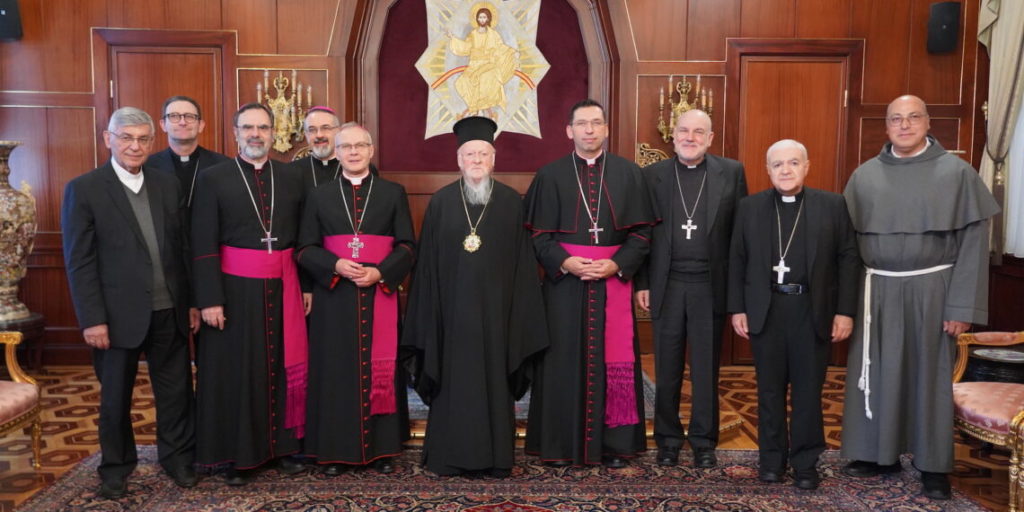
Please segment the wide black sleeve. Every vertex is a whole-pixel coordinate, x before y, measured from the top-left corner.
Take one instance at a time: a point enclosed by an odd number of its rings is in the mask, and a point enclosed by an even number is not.
[[[524,228],[517,233],[517,242],[518,253],[515,257],[514,274],[514,292],[511,298],[510,316],[508,325],[509,339],[506,359],[510,390],[516,400],[521,399],[529,387],[536,365],[549,345],[546,315],[534,254],[528,231]]]
[[[656,171],[653,163],[651,166],[645,167],[642,171],[651,208],[657,222],[661,222],[663,218],[659,210],[659,206],[656,198],[654,182]],[[634,281],[634,287],[636,291],[649,290],[650,286],[649,266],[650,262],[650,255],[645,256],[633,277]],[[652,228],[651,233],[651,241],[653,244],[654,231]]]
[[[549,278],[554,281],[561,279],[565,274],[561,269],[563,262],[571,256],[556,240],[554,231],[540,229],[540,226],[552,225],[557,227],[558,209],[561,205],[557,193],[557,189],[547,171],[541,169],[534,178],[524,197],[523,203],[525,213],[524,224],[532,233],[532,243],[537,261],[541,264]],[[553,217],[550,221],[545,217]]]
[[[197,175],[197,185],[192,207],[192,251],[195,301],[196,307],[203,308],[221,305],[225,303],[221,270],[220,249],[220,231],[219,204],[214,174],[207,170]]]
[[[637,166],[633,165],[630,174],[632,178],[629,200],[639,202],[631,206],[642,212],[639,218],[640,222],[628,227],[628,235],[620,248],[611,258],[619,267],[619,272],[622,279],[627,280],[632,279],[646,259],[650,251],[650,246],[653,228],[655,221],[650,195],[646,180]]]
[[[107,323],[107,314],[103,298],[97,260],[97,245],[95,227],[95,216],[86,191],[87,184],[82,177],[69,182],[65,189],[61,212],[64,260],[72,300],[80,326],[84,328]]]
[[[438,257],[439,245],[437,240],[440,218],[436,193],[428,205],[424,218],[416,257],[417,263],[410,289],[400,348],[403,364],[413,376],[413,386],[425,404],[429,404],[439,391],[443,345],[443,318],[440,306],[440,262]]]

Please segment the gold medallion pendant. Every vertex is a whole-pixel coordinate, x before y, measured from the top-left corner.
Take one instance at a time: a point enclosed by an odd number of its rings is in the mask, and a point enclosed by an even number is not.
[[[471,253],[475,252],[480,248],[482,244],[482,240],[474,231],[467,235],[463,242],[463,246],[466,251]]]

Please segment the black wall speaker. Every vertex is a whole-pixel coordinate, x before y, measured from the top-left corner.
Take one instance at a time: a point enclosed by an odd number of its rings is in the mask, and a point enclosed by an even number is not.
[[[17,0],[0,0],[0,41],[12,41],[20,39],[23,35]]]
[[[930,7],[930,14],[928,22],[928,30],[927,51],[931,54],[952,52],[956,50],[961,8],[961,3],[956,1],[934,2]]]

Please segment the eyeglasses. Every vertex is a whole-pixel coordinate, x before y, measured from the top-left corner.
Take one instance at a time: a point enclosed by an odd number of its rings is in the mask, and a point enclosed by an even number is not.
[[[589,120],[591,121],[583,120],[577,120],[572,123],[572,126],[576,128],[584,128],[588,127],[595,128],[600,128],[606,125],[606,122],[603,120]]]
[[[348,143],[344,143],[338,145],[335,147],[343,152],[347,152],[353,149],[353,148],[359,151],[363,151],[373,145],[368,142],[360,142],[352,144]]]
[[[928,118],[928,115],[922,113],[914,112],[905,117],[900,115],[893,115],[886,118],[888,125],[894,127],[901,126],[905,120],[911,125],[918,125]]]
[[[197,122],[200,118],[199,114],[189,113],[168,113],[163,116],[164,119],[169,121],[173,123],[177,123],[184,119],[188,125]]]
[[[148,146],[154,139],[154,137],[150,136],[133,137],[127,134],[121,134],[114,132],[108,132],[115,136],[115,138],[122,146],[131,146],[134,142],[138,142],[140,146]]]
[[[320,133],[327,133],[334,130],[339,127],[335,125],[323,125],[318,127],[316,126],[310,126],[306,128],[306,132],[311,135],[315,136]]]
[[[235,127],[242,132],[250,132],[254,130],[258,130],[260,132],[268,132],[271,130],[271,126],[266,124],[256,125],[251,125],[248,124]]]

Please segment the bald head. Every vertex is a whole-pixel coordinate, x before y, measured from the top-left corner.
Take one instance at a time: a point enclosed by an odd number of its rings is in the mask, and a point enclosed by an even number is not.
[[[779,141],[778,141],[770,146],[766,153],[766,161],[769,165],[772,161],[773,152],[775,153],[785,149],[796,149],[802,156],[803,160],[808,160],[808,153],[806,147],[801,143],[795,140],[789,139],[784,139]]]
[[[911,95],[905,95],[897,98],[888,105],[886,116],[886,132],[892,146],[892,153],[898,157],[912,156],[924,150],[927,145],[927,135],[930,128],[930,122],[926,105],[921,98]]]

